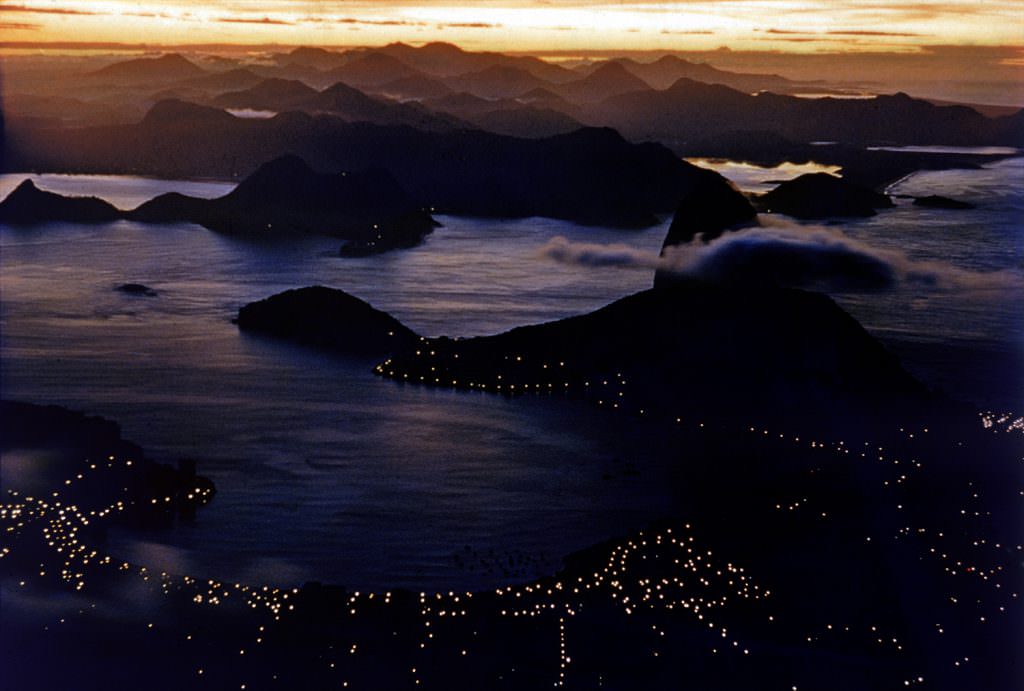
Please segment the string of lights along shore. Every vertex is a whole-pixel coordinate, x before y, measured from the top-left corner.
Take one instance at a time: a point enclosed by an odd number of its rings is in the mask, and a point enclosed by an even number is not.
[[[721,554],[701,536],[709,526],[674,523],[656,526],[594,548],[588,558],[571,563],[557,575],[480,592],[339,591],[326,600],[319,585],[228,583],[199,575],[170,573],[101,552],[87,538],[126,511],[175,512],[209,502],[211,490],[197,485],[160,496],[138,495],[127,486],[140,465],[127,458],[84,459],[78,470],[50,492],[30,496],[9,489],[0,516],[3,525],[0,568],[23,589],[41,592],[68,590],[84,597],[72,611],[60,613],[44,627],[57,630],[77,617],[84,618],[112,591],[136,591],[141,583],[146,598],[161,598],[177,609],[194,609],[195,629],[181,634],[194,653],[195,688],[222,687],[225,673],[235,676],[235,689],[262,688],[289,679],[288,662],[273,671],[249,661],[262,660],[268,646],[280,645],[294,619],[307,622],[312,611],[334,624],[315,657],[325,678],[342,688],[356,688],[383,649],[399,646],[410,663],[404,678],[410,688],[431,684],[431,675],[452,665],[471,664],[481,644],[481,631],[512,622],[514,633],[525,636],[548,630],[549,680],[555,687],[587,687],[595,679],[573,679],[575,659],[586,652],[574,647],[575,622],[593,610],[614,611],[625,621],[636,619],[650,660],[673,652],[667,645],[674,631],[697,629],[705,652],[732,665],[759,665],[777,642],[791,637],[808,648],[848,654],[863,650],[892,659],[895,685],[928,688],[928,678],[900,662],[909,647],[943,645],[940,640],[968,641],[1000,617],[1021,617],[1018,570],[1024,544],[1002,544],[986,535],[990,511],[970,480],[944,515],[917,512],[918,488],[926,485],[934,451],[929,428],[897,428],[887,446],[875,442],[802,437],[782,430],[736,425],[724,431],[755,448],[774,444],[811,457],[811,482],[795,495],[764,497],[759,512],[748,511],[746,520],[774,521],[795,533],[836,522],[849,507],[834,505],[826,490],[816,494],[812,477],[829,467],[863,463],[884,468],[883,481],[870,492],[879,509],[906,518],[892,534],[878,533],[866,526],[850,549],[890,549],[927,564],[924,572],[944,594],[925,630],[907,631],[885,618],[883,607],[848,621],[824,619],[813,628],[794,632],[771,584],[741,564],[742,555]],[[209,648],[217,620],[244,621],[244,633],[228,658],[210,659]],[[1020,436],[1019,418],[987,412],[979,414],[981,426],[991,434]],[[529,661],[513,658],[514,644],[496,657],[487,649],[487,669],[501,679]],[[704,422],[673,419],[661,424],[699,436],[714,433]],[[971,655],[947,646],[950,669],[971,665]],[[136,624],[139,636],[154,635],[163,626],[158,618]],[[97,488],[112,499],[104,505],[86,505]],[[638,410],[612,408],[608,415],[639,414]]]

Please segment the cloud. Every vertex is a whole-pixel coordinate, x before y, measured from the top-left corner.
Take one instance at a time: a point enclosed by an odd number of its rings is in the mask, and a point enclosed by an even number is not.
[[[556,236],[538,249],[538,255],[565,264],[599,267],[624,267],[654,269],[664,268],[664,260],[655,255],[625,244],[608,244],[572,242],[562,236]]]
[[[1024,288],[1024,277],[1011,271],[977,272],[958,268],[941,262],[912,260],[900,251],[875,248],[851,238],[834,228],[799,225],[776,219],[762,219],[764,225],[727,234],[707,244],[697,242],[667,248],[662,256],[622,244],[577,243],[560,236],[554,238],[538,249],[538,255],[565,264],[595,267],[615,267],[664,271],[701,279],[758,285],[775,285],[851,293],[884,291],[909,284],[923,290],[1004,290],[1015,287]]]
[[[77,15],[86,16],[93,16],[105,14],[105,13],[61,7],[40,7],[21,5],[0,5],[0,12],[7,12],[33,14]]]
[[[30,23],[10,22],[0,22],[0,29],[7,30],[30,30],[34,31],[42,28],[42,25]]]
[[[832,30],[826,32],[827,35],[834,36],[858,36],[881,37],[918,37],[925,36],[926,34],[907,32],[873,31],[874,30]]]
[[[446,23],[436,25],[440,28],[503,28],[502,24],[489,23],[485,22],[461,22],[457,23]]]
[[[334,18],[336,17],[311,16],[307,16],[298,20],[302,23],[333,24],[380,26],[406,26],[417,27],[427,26],[429,25],[425,22],[391,19],[385,19],[377,20],[346,17]]]
[[[269,25],[277,25],[292,26],[295,24],[289,21],[278,19],[273,19],[269,17],[263,17],[261,18],[218,18],[214,21],[225,23],[254,24]]]

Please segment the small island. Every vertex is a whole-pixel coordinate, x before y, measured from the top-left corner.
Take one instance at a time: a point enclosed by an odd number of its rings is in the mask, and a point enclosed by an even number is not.
[[[781,213],[803,220],[817,220],[848,217],[868,217],[876,215],[879,209],[891,208],[893,204],[888,196],[842,178],[826,173],[809,173],[783,183],[758,198],[757,202],[762,212]]]

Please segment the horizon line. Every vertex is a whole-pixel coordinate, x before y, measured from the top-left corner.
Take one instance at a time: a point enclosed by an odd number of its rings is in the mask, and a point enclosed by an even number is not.
[[[974,45],[952,44],[931,44],[911,46],[901,49],[867,47],[855,50],[843,49],[828,49],[811,52],[773,48],[753,48],[733,49],[725,45],[706,49],[625,49],[605,48],[510,50],[476,49],[468,48],[451,41],[428,40],[424,41],[393,41],[377,44],[356,43],[350,44],[276,42],[218,42],[186,43],[86,41],[0,41],[0,50],[20,49],[25,50],[167,50],[174,49],[186,51],[217,50],[242,52],[260,49],[304,48],[318,48],[329,50],[371,49],[400,44],[416,47],[432,44],[445,44],[455,46],[466,52],[500,53],[510,55],[555,56],[600,56],[638,54],[715,54],[818,55],[840,56],[845,55],[875,55],[918,56],[930,54],[936,50],[955,48],[979,49],[987,51],[1024,51],[1024,44]]]

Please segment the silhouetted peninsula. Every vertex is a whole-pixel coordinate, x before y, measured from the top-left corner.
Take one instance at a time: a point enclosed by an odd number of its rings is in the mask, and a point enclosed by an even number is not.
[[[81,223],[105,223],[119,219],[122,215],[121,211],[107,202],[95,197],[69,197],[38,189],[31,179],[26,179],[0,203],[0,222],[12,225],[31,225],[61,221],[71,221]]]
[[[16,225],[32,225],[54,221],[97,223],[126,219],[147,223],[192,222],[217,232],[278,239],[296,234],[316,234],[334,236],[344,240],[342,255],[364,255],[418,245],[438,224],[386,171],[377,169],[331,174],[317,173],[297,156],[286,156],[265,164],[225,196],[214,199],[195,198],[177,193],[163,194],[129,211],[123,211],[100,199],[71,197],[38,190],[31,180],[26,180],[0,204],[0,222]]]
[[[350,253],[371,253],[416,245],[436,226],[436,222],[406,193],[390,174],[382,170],[368,170],[356,173],[322,174],[314,171],[301,159],[295,156],[286,156],[263,165],[227,195],[211,200],[192,198],[173,193],[159,196],[127,214],[131,219],[149,222],[195,222],[218,232],[262,236],[275,236],[299,233],[330,235],[343,238]]]
[[[94,459],[94,467],[103,462],[106,482],[96,484],[84,483],[78,488],[79,500],[97,501],[104,497],[127,502],[128,507],[121,516],[134,526],[165,525],[177,514],[192,515],[197,508],[213,499],[216,490],[212,481],[196,473],[196,462],[182,458],[176,467],[147,459],[139,446],[122,438],[120,426],[113,421],[56,406],[43,406],[3,399],[0,403],[0,453],[15,449],[43,454],[46,459],[36,470],[36,482],[55,484],[66,476],[81,471],[84,459]],[[152,506],[149,499],[155,495],[165,499],[157,506]]]
[[[403,350],[419,340],[417,335],[388,314],[375,309],[365,302],[342,291],[317,286],[283,292],[263,300],[245,305],[238,312],[237,323],[240,330],[259,332],[345,353],[380,357]]]
[[[291,291],[241,308],[238,326],[341,352],[395,353],[376,368],[377,374],[402,382],[507,394],[536,393],[566,393],[582,395],[602,406],[653,416],[750,414],[769,415],[771,410],[828,408],[832,413],[841,408],[877,404],[877,400],[920,402],[926,395],[922,386],[901,368],[897,360],[827,296],[802,290],[770,288],[754,291],[708,282],[678,281],[666,288],[648,290],[619,300],[595,312],[550,323],[518,328],[498,335],[465,339],[435,338],[419,339],[388,317],[342,291],[320,287]]]
[[[867,217],[876,215],[878,209],[888,208],[894,206],[888,196],[826,173],[805,174],[781,184],[758,199],[758,204],[764,211],[781,213],[801,219],[823,219],[847,217]]]

